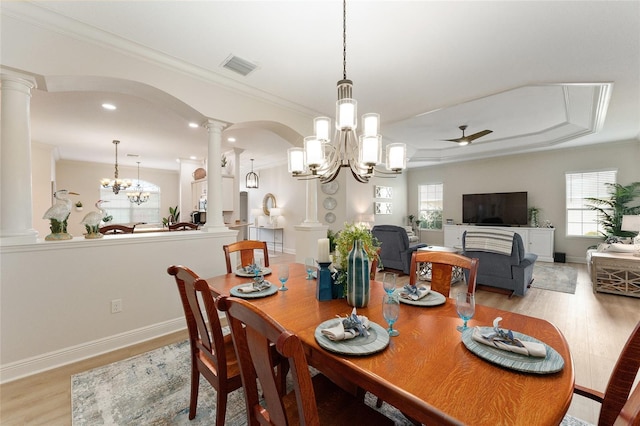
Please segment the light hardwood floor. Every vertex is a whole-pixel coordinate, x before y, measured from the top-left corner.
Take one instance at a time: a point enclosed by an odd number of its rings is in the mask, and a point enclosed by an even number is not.
[[[548,320],[559,328],[569,343],[572,353],[577,383],[603,391],[619,353],[630,333],[640,319],[640,299],[614,295],[596,294],[592,292],[590,279],[584,264],[569,264],[578,269],[578,282],[575,295],[531,288],[524,298],[515,297],[510,299],[503,295],[484,291],[477,291],[477,303]],[[0,424],[8,426],[27,425],[71,425],[70,378],[74,374],[136,355],[168,344],[186,339],[186,332],[180,332],[147,342],[2,385],[0,389]],[[595,424],[599,410],[599,405],[575,395],[568,413]],[[272,264],[294,262],[294,255],[280,255],[269,259]],[[401,277],[397,282],[400,286],[407,277]],[[401,317],[398,323],[401,327]]]

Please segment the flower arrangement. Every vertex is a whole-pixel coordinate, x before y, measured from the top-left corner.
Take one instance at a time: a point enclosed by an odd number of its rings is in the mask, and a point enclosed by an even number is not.
[[[373,235],[370,230],[363,225],[358,225],[345,223],[343,230],[339,231],[335,237],[335,250],[334,265],[339,271],[335,280],[335,284],[342,285],[346,284],[346,273],[349,253],[353,247],[355,239],[359,239],[362,243],[363,248],[367,254],[370,263],[379,258],[379,253],[380,243]]]

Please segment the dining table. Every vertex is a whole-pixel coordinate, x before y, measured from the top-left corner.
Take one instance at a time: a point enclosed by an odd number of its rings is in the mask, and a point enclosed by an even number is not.
[[[555,364],[550,371],[532,371],[502,364],[469,349],[457,327],[463,323],[456,313],[455,299],[446,298],[438,305],[421,306],[402,303],[395,327],[401,334],[388,338],[388,345],[373,353],[359,354],[341,353],[326,349],[326,345],[319,345],[318,326],[337,316],[346,317],[353,311],[344,298],[320,301],[316,297],[317,279],[308,279],[304,264],[292,263],[289,267],[289,277],[286,283],[287,291],[270,291],[267,296],[246,299],[301,338],[309,364],[331,377],[345,379],[395,407],[413,420],[428,425],[559,425],[568,409],[573,395],[574,369],[568,343],[556,326],[545,320],[477,304],[473,318],[468,321],[469,327],[491,327],[495,318],[501,317],[500,326],[542,342],[556,355]],[[382,300],[385,293],[382,282],[371,280],[370,285],[370,300],[366,307],[358,308],[357,314],[386,329],[387,325],[382,315]],[[231,273],[205,279],[214,295],[238,296],[237,286],[250,282],[251,278]],[[280,287],[277,264],[270,267],[264,278],[274,286]],[[535,364],[543,359],[530,361]]]

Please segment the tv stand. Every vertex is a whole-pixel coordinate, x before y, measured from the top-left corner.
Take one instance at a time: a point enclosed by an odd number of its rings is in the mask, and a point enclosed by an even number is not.
[[[518,233],[522,238],[526,252],[534,253],[538,255],[538,261],[547,262],[554,262],[553,256],[554,250],[554,234],[555,228],[514,227],[504,226],[505,225],[481,224],[483,229],[488,227],[510,231]],[[462,248],[462,234],[467,230],[477,228],[479,225],[443,225],[444,235],[444,245],[448,247]]]

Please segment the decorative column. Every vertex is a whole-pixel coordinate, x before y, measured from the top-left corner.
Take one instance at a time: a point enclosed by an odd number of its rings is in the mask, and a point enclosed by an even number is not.
[[[317,192],[317,179],[310,179],[306,181],[306,193],[307,197],[306,208],[306,216],[304,224],[314,225],[319,224],[317,217],[318,204],[317,199],[318,199]]]
[[[30,111],[31,90],[36,87],[35,80],[28,76],[8,73],[3,69],[0,78],[1,82],[0,141],[0,245],[15,245],[35,243],[39,234],[33,228],[32,197]]]
[[[303,263],[305,258],[310,257],[317,259],[318,255],[317,247],[318,245],[318,239],[326,238],[328,226],[319,222],[317,218],[317,210],[318,200],[317,191],[318,181],[315,179],[310,179],[306,181],[306,218],[302,224],[294,227],[296,231],[296,262]]]
[[[202,230],[206,231],[219,230],[225,227],[222,210],[222,170],[220,166],[222,137],[221,134],[226,124],[222,122],[209,119],[205,124],[209,134],[208,143],[207,180],[207,212],[206,223]]]

